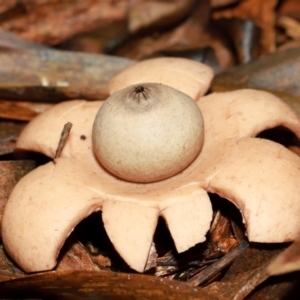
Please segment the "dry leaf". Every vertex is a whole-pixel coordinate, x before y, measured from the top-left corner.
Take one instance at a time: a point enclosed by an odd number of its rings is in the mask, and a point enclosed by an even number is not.
[[[24,0],[15,1],[6,6],[5,10],[0,16],[0,27],[6,30],[14,32],[22,38],[42,44],[53,45],[57,44],[77,34],[102,27],[115,21],[124,20],[126,15],[128,0],[120,0],[116,1],[110,0],[105,1],[89,0],[74,1],[66,0],[32,0],[30,1]]]
[[[239,18],[245,20],[253,20],[258,27],[262,29],[262,34],[260,42],[265,53],[270,53],[275,51],[275,9],[277,4],[277,0],[263,0],[265,1],[257,0],[245,0],[239,2],[238,5],[231,8],[215,11],[213,14],[213,19],[228,18]]]
[[[158,54],[165,51],[174,53],[181,51],[199,49],[207,47],[211,47],[214,51],[220,64],[223,69],[227,69],[234,64],[233,56],[227,45],[227,41],[220,32],[208,27],[210,16],[209,0],[205,0],[200,2],[188,19],[175,28],[171,30],[162,33],[154,32],[152,35],[148,34],[143,37],[134,37],[130,40],[119,47],[114,53],[114,54],[138,60]]]
[[[166,1],[156,0],[152,1],[146,0],[136,0],[134,1],[130,1],[129,9],[128,22],[130,32],[134,33],[149,27],[154,28],[161,28],[172,25],[186,17],[193,7],[197,1],[193,0],[184,0]]]

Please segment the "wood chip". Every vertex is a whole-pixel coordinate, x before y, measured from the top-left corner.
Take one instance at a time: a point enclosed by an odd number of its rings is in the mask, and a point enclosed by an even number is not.
[[[208,280],[223,269],[224,268],[233,262],[233,260],[237,257],[248,247],[248,243],[246,241],[242,241],[239,246],[238,246],[226,255],[221,258],[211,265],[206,268],[201,272],[193,277],[189,280],[189,284],[193,286],[197,286],[203,283]]]

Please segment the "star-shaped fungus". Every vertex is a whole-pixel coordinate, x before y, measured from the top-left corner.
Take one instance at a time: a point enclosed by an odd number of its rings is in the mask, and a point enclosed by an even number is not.
[[[212,207],[207,192],[216,193],[234,203],[241,211],[249,240],[257,242],[275,242],[291,241],[298,236],[300,228],[300,184],[300,158],[283,146],[275,142],[255,137],[263,130],[283,125],[300,137],[300,119],[286,104],[270,93],[253,90],[243,90],[205,95],[212,78],[212,71],[204,65],[184,59],[160,58],[137,63],[123,71],[112,80],[110,87],[112,94],[106,101],[89,102],[82,100],[63,102],[51,108],[31,121],[18,139],[17,148],[39,152],[54,158],[60,134],[65,123],[70,122],[74,125],[59,158],[37,168],[21,179],[12,192],[5,209],[3,220],[3,241],[7,252],[21,268],[28,272],[47,270],[55,267],[58,254],[67,237],[77,224],[93,212],[101,210],[105,229],[113,245],[129,266],[143,273],[159,216],[164,218],[179,252],[185,251],[196,244],[204,241],[212,219]],[[171,101],[174,93],[176,105]]]

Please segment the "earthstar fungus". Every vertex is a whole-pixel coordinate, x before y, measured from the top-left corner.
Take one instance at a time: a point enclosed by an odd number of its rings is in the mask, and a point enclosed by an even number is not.
[[[132,70],[140,69],[139,64],[155,65],[155,72],[150,76],[148,70],[141,72],[137,77],[147,76],[147,82],[165,84],[178,89],[178,75],[185,84],[180,87],[181,92],[191,95],[202,113],[204,124],[204,140],[203,145],[196,157],[179,172],[162,180],[147,182],[136,182],[125,180],[107,171],[94,155],[92,140],[92,130],[95,117],[103,101],[90,102],[78,100],[61,103],[49,109],[29,123],[18,140],[16,148],[41,152],[53,158],[61,130],[68,121],[74,125],[60,157],[56,159],[56,164],[50,162],[33,170],[17,184],[8,201],[3,218],[3,241],[8,254],[27,272],[47,270],[55,267],[58,254],[66,238],[77,224],[94,211],[102,210],[103,223],[109,237],[118,252],[131,267],[141,273],[144,269],[159,215],[165,219],[178,251],[181,252],[204,240],[212,218],[212,208],[207,192],[216,193],[234,203],[241,211],[246,226],[249,240],[259,242],[281,242],[294,240],[299,233],[300,196],[300,158],[283,146],[272,141],[254,138],[263,130],[283,125],[300,137],[300,121],[296,114],[281,100],[269,93],[252,90],[240,90],[203,96],[209,86],[212,77],[201,76],[210,72],[208,67],[190,61],[185,65],[185,59],[168,58],[141,62],[123,71],[112,80],[110,87],[114,92],[123,88],[113,88],[114,83],[122,82],[121,77],[127,78],[125,87],[135,83],[143,87],[143,83],[129,80]],[[179,66],[176,77],[167,76],[175,72],[173,66]],[[190,68],[195,80],[190,86]],[[199,85],[193,83],[201,81]]]

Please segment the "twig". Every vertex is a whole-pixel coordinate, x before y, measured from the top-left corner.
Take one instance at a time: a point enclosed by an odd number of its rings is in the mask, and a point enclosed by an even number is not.
[[[216,262],[217,259],[218,261],[218,258],[213,258],[215,259],[205,260],[199,260],[191,261],[186,263],[186,266],[191,267],[202,267],[202,266]],[[179,266],[179,262],[177,261],[167,261],[163,262],[157,262],[157,266],[172,266],[177,267]]]
[[[60,156],[65,145],[68,137],[69,135],[73,124],[69,122],[67,122],[64,126],[62,131],[61,134],[57,149],[53,160],[54,164],[57,162],[54,160]]]
[[[228,265],[248,247],[248,243],[246,241],[242,241],[239,246],[238,246],[230,252],[211,265],[209,266],[201,272],[197,274],[189,280],[189,284],[195,287],[203,283],[209,279],[217,273],[222,269]]]

